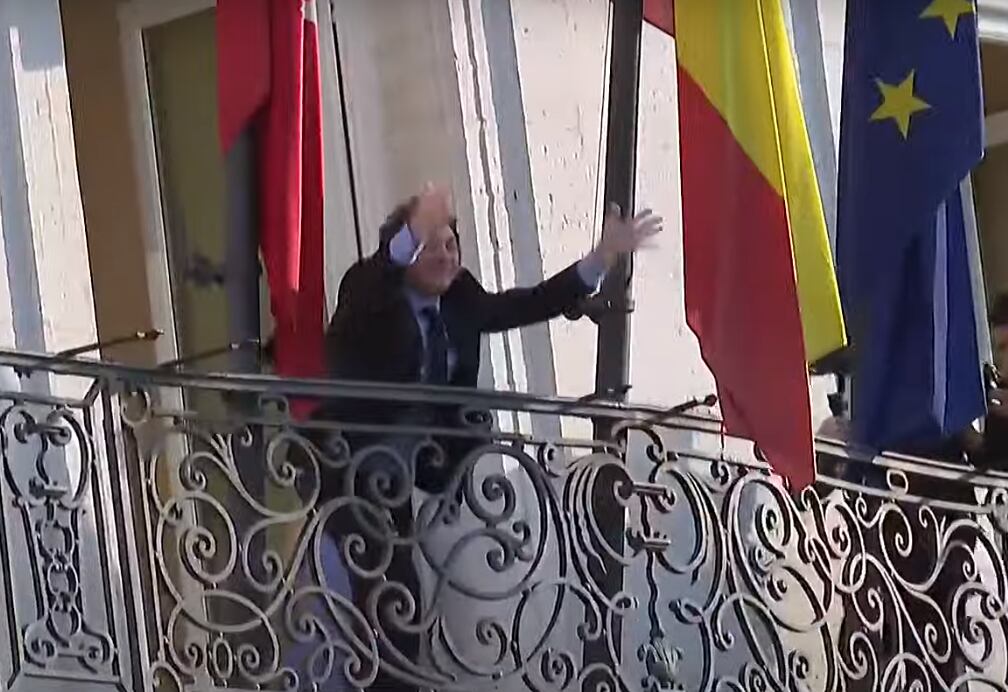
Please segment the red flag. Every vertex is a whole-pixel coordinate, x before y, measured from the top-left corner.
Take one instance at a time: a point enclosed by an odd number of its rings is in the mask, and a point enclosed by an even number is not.
[[[229,149],[237,135],[251,124],[256,130],[260,246],[270,290],[271,310],[275,320],[274,359],[278,375],[309,377],[322,374],[322,340],[324,316],[323,231],[323,161],[319,49],[314,0],[217,0],[219,126],[222,149]]]
[[[644,7],[643,9],[645,21],[655,26],[671,36],[674,36],[674,8],[671,0],[644,0]]]

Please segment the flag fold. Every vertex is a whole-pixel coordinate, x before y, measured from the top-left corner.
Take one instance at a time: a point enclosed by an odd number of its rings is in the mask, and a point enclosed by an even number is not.
[[[250,126],[255,130],[258,188],[259,244],[269,286],[271,311],[274,318],[274,358],[277,374],[307,377],[322,374],[322,338],[324,322],[323,156],[322,141],[321,92],[318,37],[312,0],[217,0],[216,15],[218,63],[219,124],[221,147],[226,152],[240,133]]]

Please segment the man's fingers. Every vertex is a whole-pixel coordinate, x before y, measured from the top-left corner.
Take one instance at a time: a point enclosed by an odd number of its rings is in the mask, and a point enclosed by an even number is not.
[[[663,229],[663,220],[659,217],[652,216],[645,221],[640,222],[635,225],[635,231],[639,234],[649,236],[661,232]]]
[[[658,214],[651,208],[647,208],[635,214],[634,221],[639,222],[645,221],[652,218],[656,218],[661,219],[662,217]]]
[[[447,186],[428,181],[423,186],[420,196],[424,198],[449,199],[451,198],[451,189]]]
[[[643,218],[639,218],[635,221],[635,225],[640,226],[662,225],[664,220],[661,216],[653,215],[653,214]]]
[[[633,222],[634,229],[650,229],[654,228],[661,229],[663,224],[663,218],[655,214],[649,210],[647,210],[636,216]]]

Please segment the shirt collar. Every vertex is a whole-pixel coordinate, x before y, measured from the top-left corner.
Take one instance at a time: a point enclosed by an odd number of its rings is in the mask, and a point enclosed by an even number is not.
[[[404,290],[406,297],[414,314],[419,315],[423,309],[429,308],[440,309],[440,301],[439,297],[424,295],[409,287],[405,287]]]

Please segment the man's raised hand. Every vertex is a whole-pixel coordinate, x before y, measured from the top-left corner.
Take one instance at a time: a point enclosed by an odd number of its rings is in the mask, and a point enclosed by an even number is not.
[[[451,223],[454,217],[451,193],[449,188],[428,183],[417,197],[416,203],[409,220],[409,226],[417,241],[421,246],[425,245],[430,235]]]
[[[604,222],[601,238],[593,252],[601,259],[607,268],[611,267],[620,255],[632,252],[646,246],[651,239],[663,230],[663,219],[647,208],[632,218],[624,217],[618,205],[610,204]]]

